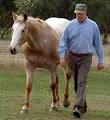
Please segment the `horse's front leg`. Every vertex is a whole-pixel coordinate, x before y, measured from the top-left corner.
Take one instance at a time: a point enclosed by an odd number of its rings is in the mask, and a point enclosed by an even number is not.
[[[32,74],[35,68],[32,66],[28,64],[25,64],[26,80],[26,93],[25,98],[24,105],[21,110],[21,113],[25,113],[29,111],[29,98],[32,87]]]
[[[59,83],[58,74],[56,77],[56,95],[58,102],[59,103]],[[59,104],[58,104],[58,105],[59,105]]]
[[[59,101],[58,88],[58,78],[56,70],[51,70],[50,73],[51,78],[50,81],[50,86],[52,91],[52,95],[53,99],[52,97],[52,102],[51,106],[50,111],[54,111],[53,110],[57,111],[59,106]]]
[[[69,83],[71,76],[71,72],[65,67],[64,66],[64,71],[66,82],[64,93],[64,104],[63,102],[64,107],[69,107],[70,103],[69,98]]]

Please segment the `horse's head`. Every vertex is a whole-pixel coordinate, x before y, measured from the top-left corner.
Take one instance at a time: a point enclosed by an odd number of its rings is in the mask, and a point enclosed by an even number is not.
[[[24,16],[19,16],[14,13],[12,14],[14,23],[13,22],[12,29],[12,39],[10,44],[9,49],[11,53],[12,54],[16,54],[17,52],[17,47],[18,47],[26,42],[25,35],[26,37],[27,27],[26,26],[27,14],[24,14]]]

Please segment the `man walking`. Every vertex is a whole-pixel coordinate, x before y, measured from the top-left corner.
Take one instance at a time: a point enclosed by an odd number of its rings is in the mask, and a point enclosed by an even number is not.
[[[76,14],[76,18],[72,20],[66,28],[61,38],[59,48],[60,62],[61,66],[64,66],[66,61],[65,58],[65,56],[68,52],[69,63],[70,61],[69,66],[72,72],[74,80],[76,87],[75,85],[76,100],[74,106],[74,110],[73,115],[78,118],[80,118],[82,114],[83,113],[87,112],[86,94],[85,94],[87,79],[88,72],[89,72],[92,61],[92,57],[95,49],[98,59],[97,69],[99,70],[103,68],[104,68],[104,59],[102,43],[101,41],[99,29],[96,23],[97,22],[95,22],[87,17],[87,6],[84,4],[76,4],[74,12]]]

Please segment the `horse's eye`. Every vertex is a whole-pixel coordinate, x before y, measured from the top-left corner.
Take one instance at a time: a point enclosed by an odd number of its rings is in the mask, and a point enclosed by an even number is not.
[[[25,30],[22,30],[22,34],[24,31]]]

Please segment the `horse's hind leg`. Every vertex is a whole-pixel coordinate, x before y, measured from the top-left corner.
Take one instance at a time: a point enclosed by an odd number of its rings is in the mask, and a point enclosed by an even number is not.
[[[51,70],[50,73],[51,78],[50,81],[50,86],[52,91],[53,99],[52,97],[52,102],[51,106],[50,111],[57,110],[58,110],[59,105],[59,101],[58,90],[58,78],[56,72],[56,68],[55,70]]]
[[[69,71],[64,67],[64,71],[66,80],[65,90],[64,91],[64,104],[63,102],[64,107],[68,107],[70,105],[70,101],[68,100],[69,94],[69,83],[71,76],[71,72]]]
[[[26,70],[25,68],[26,74],[26,79],[27,77],[26,84],[26,94],[25,98],[24,105],[21,110],[21,113],[25,113],[29,111],[29,97],[32,87],[32,74],[35,68],[31,66],[28,64],[26,64]]]

